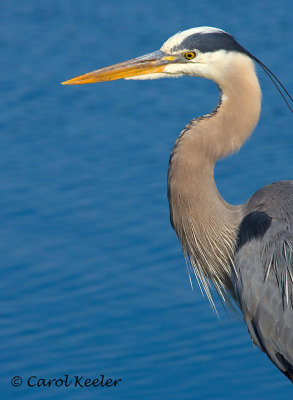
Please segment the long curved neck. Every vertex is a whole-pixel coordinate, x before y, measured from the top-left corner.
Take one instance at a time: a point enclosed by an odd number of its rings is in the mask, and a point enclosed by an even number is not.
[[[218,159],[238,150],[254,128],[259,118],[261,102],[261,92],[252,61],[246,56],[241,56],[233,58],[233,64],[228,70],[233,71],[221,81],[216,81],[221,91],[221,97],[218,106],[212,113],[194,120],[186,127],[178,138],[171,154],[168,175],[168,193],[171,221],[183,248],[183,252],[188,256],[195,272],[198,276],[212,303],[209,285],[205,278],[209,278],[214,284],[223,301],[230,300],[227,291],[234,297],[233,287],[231,281],[231,268],[233,261],[237,229],[242,216],[241,206],[233,206],[226,203],[219,193],[214,180],[214,166]]]

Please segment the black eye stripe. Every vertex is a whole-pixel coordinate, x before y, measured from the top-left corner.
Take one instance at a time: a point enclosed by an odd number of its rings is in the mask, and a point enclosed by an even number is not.
[[[175,51],[179,52],[185,49],[198,49],[201,53],[207,52],[211,52],[219,50],[233,51],[237,51],[242,53],[247,54],[247,51],[235,40],[233,36],[227,33],[223,32],[212,32],[210,33],[196,33],[189,36],[182,40],[182,42],[172,48],[171,51],[175,52]]]

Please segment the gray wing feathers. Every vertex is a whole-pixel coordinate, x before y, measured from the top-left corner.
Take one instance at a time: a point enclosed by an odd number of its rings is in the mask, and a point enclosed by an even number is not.
[[[239,228],[237,248],[234,261],[235,267],[234,281],[235,289],[243,315],[253,341],[293,382],[293,181],[282,181],[268,186],[256,192],[244,206],[244,217]]]

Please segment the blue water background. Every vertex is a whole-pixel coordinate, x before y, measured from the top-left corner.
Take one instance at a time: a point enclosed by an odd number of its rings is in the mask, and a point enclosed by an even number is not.
[[[188,78],[151,81],[119,81],[101,84],[63,87],[59,82],[94,69],[157,50],[167,38],[180,30],[205,25],[220,27],[234,34],[240,42],[274,71],[293,93],[292,0],[222,1],[202,0],[163,1],[31,0],[26,1],[2,0],[0,4],[1,94],[0,171],[0,253],[1,269],[0,292],[0,371],[1,399],[167,399],[172,400],[207,399],[287,399],[292,397],[292,386],[251,342],[245,324],[224,314],[219,303],[221,320],[216,317],[195,283],[192,292],[179,244],[170,226],[166,193],[166,173],[170,151],[179,132],[191,118],[209,112],[217,103],[218,93],[214,83],[201,79]],[[263,94],[263,111],[257,130],[239,153],[219,163],[216,170],[217,185],[225,199],[234,204],[244,202],[258,188],[270,182],[293,177],[293,150],[292,116],[268,78],[259,70]],[[116,388],[28,388],[24,381],[30,376],[57,378],[66,374],[97,378],[100,374],[122,380]],[[12,388],[9,380],[16,374],[24,379],[22,387]]]

